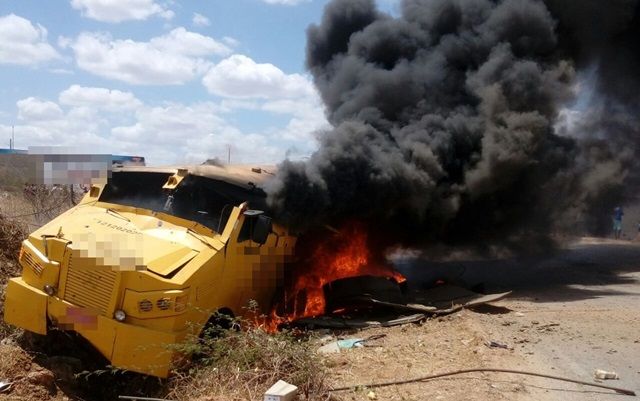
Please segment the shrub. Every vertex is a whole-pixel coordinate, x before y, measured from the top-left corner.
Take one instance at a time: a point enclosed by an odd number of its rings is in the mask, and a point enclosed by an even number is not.
[[[310,400],[328,399],[327,386],[325,382],[326,372],[323,362],[316,353],[309,338],[301,338],[288,331],[269,333],[255,323],[242,319],[233,319],[232,327],[241,326],[242,330],[224,329],[219,326],[208,327],[201,336],[194,336],[178,347],[178,351],[190,358],[190,362],[178,369],[169,384],[170,388],[169,398],[181,400],[252,400],[262,399],[264,393],[268,388],[279,380],[284,380],[299,387],[299,394]]]
[[[26,229],[20,222],[13,220],[9,220],[0,213],[0,257],[9,261],[15,262],[15,264],[11,264],[0,262],[0,280],[5,280],[6,277],[18,272],[13,271],[17,268],[18,256],[22,241],[26,238]]]
[[[15,328],[6,324],[3,318],[5,289],[9,278],[17,276],[20,272],[18,260],[19,251],[22,241],[26,236],[26,231],[22,225],[17,222],[6,219],[0,214],[0,339],[18,334]]]

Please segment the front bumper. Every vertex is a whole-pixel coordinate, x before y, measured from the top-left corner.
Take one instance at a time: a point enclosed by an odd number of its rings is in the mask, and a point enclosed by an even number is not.
[[[21,277],[10,279],[7,286],[6,291],[4,307],[4,320],[8,323],[32,332],[44,335],[47,333],[46,310],[47,312],[47,294],[25,283]]]
[[[169,333],[118,322],[105,316],[84,314],[80,320],[76,311],[83,309],[54,296],[48,296],[43,292],[30,286],[19,277],[10,280],[7,288],[5,304],[5,321],[16,326],[41,334],[47,334],[47,317],[63,329],[72,329],[85,338],[103,355],[109,360],[114,367],[164,378],[168,376],[174,353],[169,347],[183,339],[186,332]]]

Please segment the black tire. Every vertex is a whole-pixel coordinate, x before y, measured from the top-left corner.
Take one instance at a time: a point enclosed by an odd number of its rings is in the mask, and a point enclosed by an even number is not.
[[[212,338],[219,337],[226,330],[234,329],[238,326],[235,322],[235,318],[233,312],[228,308],[221,308],[209,317],[208,321],[206,322],[201,331],[199,337],[204,339],[205,337]]]

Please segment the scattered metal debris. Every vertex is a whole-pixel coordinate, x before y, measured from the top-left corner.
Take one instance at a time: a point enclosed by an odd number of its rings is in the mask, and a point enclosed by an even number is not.
[[[619,379],[619,375],[615,372],[611,371],[607,371],[599,369],[596,369],[594,373],[594,377],[595,379],[604,380],[617,380]]]
[[[351,339],[339,340],[338,339],[337,344],[340,349],[349,349],[357,347],[363,347],[363,341],[365,340],[358,338],[353,338]]]
[[[356,338],[345,339],[334,341],[324,345],[317,350],[318,353],[339,353],[343,349],[347,349],[358,348],[368,346],[379,346],[377,345],[371,345],[365,343],[372,341],[382,338],[386,336],[385,334],[378,334],[367,337],[366,339]]]
[[[277,382],[265,392],[264,397],[264,401],[290,401],[294,400],[297,394],[298,388],[297,386],[288,383],[282,380],[280,380]]]
[[[400,304],[404,303],[406,282],[400,283],[395,280],[384,277],[368,275],[360,275],[362,276],[351,277],[335,280],[328,283],[323,286],[323,290],[326,302],[325,313],[333,313],[337,311],[350,311],[359,309],[370,308],[369,298],[376,297],[378,301]]]
[[[353,328],[386,327],[421,321],[428,316],[434,316],[450,314],[465,308],[471,308],[500,300],[508,296],[511,292],[495,294],[479,294],[460,287],[449,285],[443,285],[424,291],[412,294],[404,294],[401,285],[385,278],[365,276],[356,281],[348,280],[343,283],[357,283],[359,287],[358,291],[351,290],[340,281],[337,285],[325,286],[326,301],[332,306],[328,310],[341,310],[341,312],[317,317],[297,319],[293,324],[314,328],[318,327],[327,328]],[[378,292],[362,291],[362,286],[374,287],[383,290]],[[403,312],[412,314],[403,316]]]
[[[374,317],[329,316],[320,316],[316,317],[299,319],[294,322],[295,325],[311,328],[352,329],[375,327],[388,327],[411,323],[415,323],[426,319],[426,315],[421,313],[406,316],[390,315],[386,315]]]
[[[505,344],[495,341],[487,341],[486,343],[485,341],[485,345],[490,348],[500,348],[504,349],[511,350],[512,348]]]
[[[0,381],[0,393],[8,392],[10,389],[12,385],[12,382],[4,381]]]
[[[338,353],[340,352],[340,348],[337,341],[333,341],[318,348],[317,353],[324,354]]]

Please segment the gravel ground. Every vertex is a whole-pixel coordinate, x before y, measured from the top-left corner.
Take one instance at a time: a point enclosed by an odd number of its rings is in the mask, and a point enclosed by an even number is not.
[[[494,305],[427,320],[419,324],[337,333],[343,337],[366,337],[377,334],[385,335],[368,346],[326,356],[333,385],[340,386],[403,379],[459,369],[487,367],[527,370],[590,381],[596,369],[616,371],[620,380],[607,380],[604,384],[640,391],[640,244],[631,242],[584,239],[549,258],[435,263],[415,260],[402,266],[413,288],[419,288],[439,277],[452,279],[488,292],[514,291],[512,296]],[[619,400],[627,398],[605,390],[538,378],[499,373],[473,373],[434,381],[372,389],[364,388],[336,393],[340,400],[514,400],[520,401],[573,400]],[[21,349],[9,344],[0,345],[0,378],[22,382],[11,395],[0,394],[0,400],[65,399],[65,392],[55,391],[49,381],[51,374],[25,355]],[[486,346],[490,341],[507,346],[503,348]]]
[[[343,333],[345,337],[364,337],[375,334],[387,334],[372,347],[356,349],[328,356],[336,386],[410,378],[444,371],[477,367],[492,367],[533,371],[593,382],[595,369],[614,371],[620,376],[620,380],[606,380],[603,384],[630,389],[640,393],[640,246],[633,242],[584,239],[549,258],[517,260],[451,262],[434,264],[415,260],[402,268],[415,288],[432,281],[435,275],[455,277],[459,281],[492,293],[512,289],[513,296],[492,306],[426,321],[422,324],[384,329],[370,329],[354,333]],[[476,373],[428,382],[374,389],[376,399],[385,400],[560,400],[619,400],[627,397],[606,390],[539,378],[498,373]],[[369,400],[374,396],[369,389],[339,393],[344,400]],[[505,345],[507,349],[486,346],[489,341]]]

